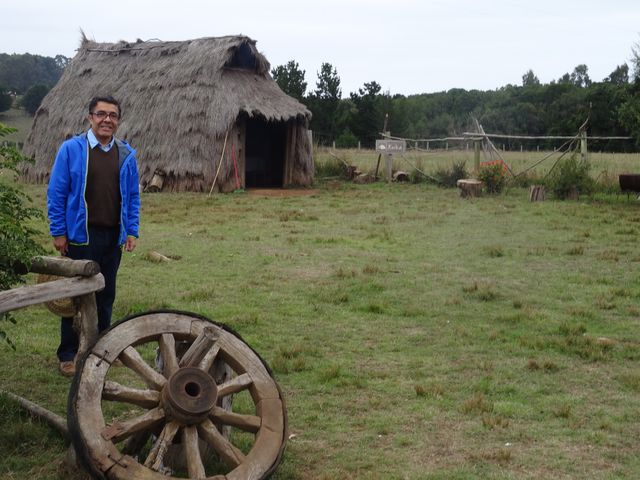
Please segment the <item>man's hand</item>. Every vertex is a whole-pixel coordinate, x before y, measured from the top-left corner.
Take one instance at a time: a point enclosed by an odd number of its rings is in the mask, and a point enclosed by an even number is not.
[[[68,251],[68,240],[65,234],[62,236],[54,237],[53,240],[53,245],[56,250],[62,255],[66,255]]]
[[[131,252],[135,249],[136,245],[136,238],[132,236],[128,236],[126,240],[125,245],[124,247],[126,252]]]

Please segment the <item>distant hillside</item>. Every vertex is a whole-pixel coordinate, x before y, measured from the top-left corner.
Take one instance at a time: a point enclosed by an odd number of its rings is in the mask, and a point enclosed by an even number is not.
[[[0,53],[0,85],[8,88],[19,94],[23,94],[31,87],[39,84],[48,86],[50,88],[56,84],[70,59],[59,54],[54,58],[37,55],[28,54],[12,54]]]

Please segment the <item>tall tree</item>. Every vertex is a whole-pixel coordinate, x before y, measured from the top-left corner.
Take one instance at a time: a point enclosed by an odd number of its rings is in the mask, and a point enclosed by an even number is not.
[[[626,62],[624,64],[617,66],[615,70],[606,78],[603,81],[607,83],[611,83],[615,85],[624,85],[628,84],[629,80],[629,67]]]
[[[592,83],[590,78],[588,74],[588,68],[585,64],[581,64],[576,66],[570,76],[570,82],[579,87],[589,87]]]
[[[340,79],[335,68],[330,63],[324,62],[321,66],[316,84],[316,88],[312,94],[308,97],[308,102],[313,115],[311,127],[318,140],[324,140],[324,143],[329,143],[335,139],[339,132],[339,108],[341,97]]]
[[[633,78],[634,82],[640,81],[640,42],[636,42],[632,47],[632,56],[631,61],[633,68]]]
[[[534,73],[533,70],[529,69],[522,77],[522,83],[523,87],[538,85],[540,85],[540,82],[538,78]]]
[[[305,80],[305,71],[301,70],[297,62],[291,59],[287,64],[278,66],[272,69],[271,73],[275,81],[284,92],[300,101],[302,101],[306,92],[307,84]]]
[[[383,126],[383,115],[380,104],[379,94],[381,90],[381,85],[374,81],[364,83],[363,88],[359,88],[358,93],[351,93],[350,96],[355,108],[355,113],[352,118],[351,126],[351,130],[361,141],[364,146],[369,147],[374,146],[377,137]]]

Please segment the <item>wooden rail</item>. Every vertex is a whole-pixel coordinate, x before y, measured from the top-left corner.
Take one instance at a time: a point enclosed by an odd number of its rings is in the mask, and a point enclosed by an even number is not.
[[[33,272],[61,276],[61,279],[35,285],[28,285],[0,292],[0,314],[45,302],[65,298],[72,298],[76,306],[76,314],[74,318],[74,325],[79,331],[79,343],[78,356],[82,356],[95,342],[98,334],[97,327],[97,313],[94,293],[103,289],[105,285],[104,277],[100,272],[99,265],[95,262],[87,260],[73,260],[62,257],[48,257],[44,256],[34,258],[29,269],[24,265],[13,265],[13,269],[19,273]],[[69,436],[66,419],[28,400],[9,392],[1,392],[17,402],[34,416],[41,418],[59,430],[65,437]]]

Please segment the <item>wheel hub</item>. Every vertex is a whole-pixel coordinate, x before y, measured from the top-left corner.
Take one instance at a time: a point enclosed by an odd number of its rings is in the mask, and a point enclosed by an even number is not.
[[[193,367],[185,367],[176,371],[168,380],[162,391],[162,404],[167,416],[185,425],[189,425],[199,423],[206,419],[209,413],[215,405],[217,400],[217,387],[215,381],[207,372]]]

